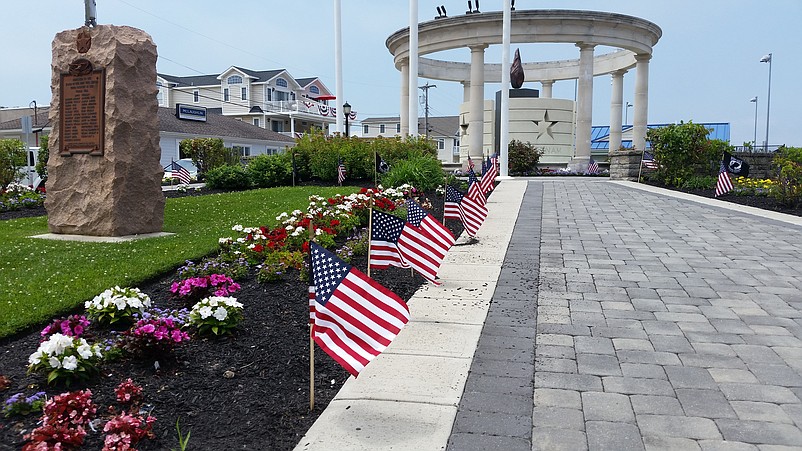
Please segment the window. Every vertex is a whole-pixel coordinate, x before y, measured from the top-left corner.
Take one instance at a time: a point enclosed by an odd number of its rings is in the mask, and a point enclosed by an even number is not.
[[[253,118],[253,125],[258,126],[260,126],[260,119],[258,118]]]
[[[199,92],[198,90],[194,90],[193,93],[193,99],[195,103],[198,103],[199,101]]]
[[[311,94],[320,94],[319,88],[316,86],[311,86],[309,90]]]
[[[247,100],[247,88],[243,87],[241,89],[241,100]]]
[[[380,134],[386,133],[385,132],[385,124],[380,124]]]
[[[234,144],[231,148],[241,157],[249,157],[251,154],[251,150],[250,146],[238,145]]]
[[[228,102],[230,99],[229,90],[228,88],[224,88],[223,97],[223,101]]]
[[[282,78],[278,78],[277,80],[276,78],[276,86],[283,87],[288,87],[287,81],[286,80]]]
[[[363,134],[367,135],[368,133],[369,135],[369,125],[363,125]]]
[[[272,93],[274,89],[275,88],[269,88],[265,90],[265,101],[272,101]]]
[[[160,88],[157,92],[157,102],[160,106],[164,104],[164,97],[163,92]]]
[[[444,149],[445,141],[443,138],[439,138],[438,140],[437,138],[437,147],[439,150],[443,150]]]
[[[242,77],[238,75],[233,75],[228,78],[227,81],[228,84],[241,84],[243,81]]]
[[[401,125],[402,124],[398,123],[396,125],[396,132],[399,133],[401,132]]]

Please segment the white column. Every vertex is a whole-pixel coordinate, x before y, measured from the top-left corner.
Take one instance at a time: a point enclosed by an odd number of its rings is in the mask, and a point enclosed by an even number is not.
[[[418,0],[410,0],[409,7],[409,88],[411,91],[408,96],[408,106],[409,136],[417,136],[418,130],[417,124],[418,122],[418,101],[417,97],[418,75]]]
[[[400,112],[401,136],[405,137],[409,135],[409,108],[408,110],[410,92],[409,81],[409,69],[408,60],[401,60],[401,78],[400,101]]]
[[[335,40],[335,75],[336,79],[335,83],[336,95],[336,132],[343,133],[344,129],[344,115],[342,114],[344,99],[342,73],[342,41],[341,18],[341,0],[334,0],[334,15],[335,22],[334,26]]]
[[[487,45],[470,46],[471,56],[471,66],[469,126],[468,130],[469,136],[468,150],[469,154],[472,158],[480,158],[483,154],[484,110],[484,51]]]
[[[542,80],[541,82],[542,88],[542,92],[540,93],[540,97],[543,98],[552,98],[552,92],[553,88],[554,80]]]
[[[623,81],[626,70],[617,70],[611,74],[612,78],[612,88],[610,116],[609,148],[609,152],[614,152],[620,150],[622,139],[622,125],[623,91]]]
[[[465,103],[469,102],[470,98],[470,82],[468,81],[464,81],[460,83],[463,85],[463,103]]]
[[[500,176],[508,176],[508,171],[509,124],[509,100],[510,78],[510,51],[511,29],[511,0],[504,0],[503,11],[502,64],[501,90],[500,135],[500,149],[498,149],[499,155]]]
[[[648,78],[649,62],[651,58],[651,54],[640,54],[636,56],[636,74],[634,99],[633,130],[633,147],[638,150],[644,150],[646,146],[646,137],[648,114]]]
[[[577,108],[576,147],[574,157],[571,162],[571,169],[578,171],[586,171],[590,156],[592,115],[593,75],[593,69],[594,49],[595,45],[591,44],[580,43],[576,45],[580,48]]]

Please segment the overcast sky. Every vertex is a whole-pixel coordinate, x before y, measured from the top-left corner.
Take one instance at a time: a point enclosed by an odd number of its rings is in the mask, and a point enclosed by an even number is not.
[[[516,9],[589,9],[626,14],[652,21],[664,32],[654,51],[650,66],[649,123],[688,121],[731,123],[731,143],[737,146],[754,139],[755,105],[748,100],[758,96],[757,143],[765,141],[769,64],[758,62],[763,55],[773,52],[771,83],[770,143],[802,146],[802,26],[802,0],[678,0],[646,1],[642,0],[552,1],[517,0]],[[98,23],[134,26],[150,33],[159,50],[158,72],[181,76],[218,73],[234,65],[256,70],[286,68],[294,77],[318,76],[334,92],[333,0],[292,1],[130,0],[97,0]],[[408,25],[408,2],[401,0],[342,0],[344,97],[358,113],[358,120],[370,117],[399,115],[399,76],[385,45],[387,36]],[[84,21],[84,0],[53,0],[19,1],[4,0],[3,4],[2,57],[4,71],[0,71],[0,107],[26,106],[34,99],[40,106],[50,103],[51,39],[61,30],[80,27]],[[457,115],[462,96],[461,84],[431,80],[438,87],[430,90],[431,116]],[[519,46],[525,62],[578,58],[578,49],[571,44],[527,44]],[[609,125],[610,78],[606,76],[594,78],[594,125]],[[419,20],[430,21],[436,14],[436,5],[445,5],[450,16],[463,14],[467,8],[464,0],[419,0]],[[574,81],[556,82],[553,96],[574,99]],[[625,102],[634,100],[634,75],[632,70],[625,78]],[[502,0],[481,0],[481,11],[502,10]],[[500,62],[501,46],[493,46],[486,52],[486,62]],[[454,60],[469,61],[469,50],[463,49],[442,55]],[[485,98],[491,98],[499,85],[488,85]],[[540,89],[539,83],[528,83],[524,86]]]

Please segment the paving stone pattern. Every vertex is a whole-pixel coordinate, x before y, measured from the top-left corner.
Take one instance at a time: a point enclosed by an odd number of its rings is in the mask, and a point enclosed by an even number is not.
[[[516,347],[528,342],[534,346],[533,376],[520,375],[522,362],[507,362],[520,372],[503,376],[504,361],[494,359],[495,350],[484,345],[485,326],[448,448],[456,450],[491,449],[518,450],[802,449],[802,228],[758,217],[634,189],[605,181],[557,180],[529,182],[510,247],[517,264],[525,263],[538,281],[538,291],[525,298],[493,299],[486,323],[503,322],[497,317],[500,305],[536,302],[536,312],[520,320],[525,327],[505,334]],[[476,362],[498,369],[483,381]],[[530,396],[530,421],[523,421],[523,396]],[[517,283],[507,278],[506,259],[499,280],[500,286]],[[496,396],[483,387],[497,385]],[[536,324],[533,341],[529,325]]]

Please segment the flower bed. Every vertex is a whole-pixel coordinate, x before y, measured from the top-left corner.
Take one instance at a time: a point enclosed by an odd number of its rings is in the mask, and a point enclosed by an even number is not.
[[[86,381],[76,381],[70,389],[90,388],[100,421],[85,429],[84,449],[101,449],[112,433],[115,440],[142,435],[136,447],[141,450],[178,448],[177,421],[184,435],[191,430],[190,448],[223,449],[234,447],[252,449],[292,449],[349,375],[323,352],[316,352],[316,409],[308,412],[308,320],[307,283],[301,281],[305,265],[289,257],[303,247],[302,231],[291,237],[298,227],[304,227],[302,215],[287,214],[280,225],[287,234],[277,233],[278,227],[241,227],[224,247],[223,257],[213,262],[194,262],[159,279],[138,287],[160,311],[132,312],[133,326],[128,333],[84,325],[79,316],[47,326],[56,334],[68,330],[75,336],[90,336],[91,343],[100,343],[103,356],[120,356],[107,345],[137,338],[145,349],[169,339],[169,349],[159,349],[159,353],[135,352],[99,364],[100,374]],[[190,321],[191,315],[177,313],[192,306],[170,289],[178,280],[210,276],[216,274],[236,279],[235,301],[216,300],[205,319],[226,320],[235,315],[226,309],[225,317],[217,311],[221,304],[242,305],[242,318],[228,334],[196,334],[194,329],[178,329],[163,320],[171,316],[177,321]],[[339,211],[363,212],[362,199],[357,195],[350,201],[342,196],[317,201],[311,212],[321,221],[315,232],[319,238],[332,237],[332,245],[364,271],[367,261],[364,236],[354,235],[349,217],[340,217]],[[50,397],[66,389],[49,387],[43,375],[24,373],[28,358],[42,339],[39,330],[0,342],[4,352],[0,374],[11,377],[11,387],[0,395],[4,399],[19,391],[27,398],[44,389]],[[425,282],[420,276],[410,276],[409,270],[393,269],[372,272],[372,277],[406,300]],[[0,442],[22,446],[21,430],[32,431],[39,414],[26,415],[0,420]],[[142,415],[110,414],[106,408],[119,405],[120,383],[129,378],[142,389],[128,392],[130,396],[141,396]],[[271,253],[288,253],[283,271],[268,283],[257,279]],[[142,297],[129,293],[124,308],[140,306],[134,299],[145,305]],[[188,330],[192,336],[175,340],[174,330]],[[442,200],[434,202],[433,214],[442,217]],[[462,231],[456,220],[447,223],[456,235]],[[145,430],[152,430],[154,437],[146,440]],[[118,307],[112,300],[106,306]],[[159,419],[148,423],[148,416]],[[200,306],[196,315],[203,317]]]

